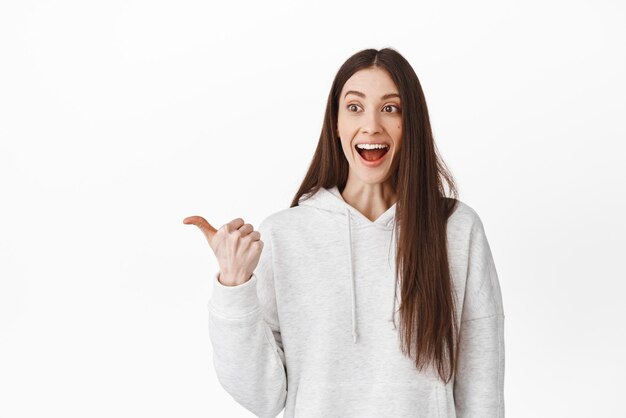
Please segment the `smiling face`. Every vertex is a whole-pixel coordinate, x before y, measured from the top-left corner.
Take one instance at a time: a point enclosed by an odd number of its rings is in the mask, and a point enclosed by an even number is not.
[[[349,179],[358,180],[369,184],[386,182],[397,166],[397,157],[400,149],[402,137],[402,122],[401,103],[397,87],[387,72],[379,68],[369,68],[357,72],[350,77],[343,87],[339,98],[338,117],[338,132],[343,150],[350,167]],[[365,151],[362,156],[356,144],[371,144],[367,147],[372,148],[372,144],[383,144],[388,146],[387,151],[380,159],[370,162],[365,158],[375,158],[380,155],[381,151]]]

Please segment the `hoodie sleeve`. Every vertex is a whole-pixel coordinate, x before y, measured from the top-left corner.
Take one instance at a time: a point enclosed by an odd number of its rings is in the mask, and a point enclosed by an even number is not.
[[[458,365],[453,388],[456,413],[457,418],[482,417],[480,418],[504,418],[504,381],[505,359],[504,334],[504,313],[500,286],[494,262],[482,222],[476,214],[470,234],[466,291],[460,327]]]
[[[266,224],[264,220],[259,227],[264,245],[257,267],[248,281],[238,286],[225,286],[218,281],[219,271],[212,275],[213,285],[213,293],[208,305],[209,315],[209,331],[213,352],[213,362],[219,382],[234,400],[259,417],[266,418],[274,418],[284,409],[287,393],[287,381],[285,361],[278,319],[273,278],[271,238],[269,232],[264,233]]]

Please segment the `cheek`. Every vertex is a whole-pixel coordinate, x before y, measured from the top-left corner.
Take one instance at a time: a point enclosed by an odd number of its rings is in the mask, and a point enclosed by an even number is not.
[[[400,125],[396,126],[395,135],[400,141],[402,137],[402,127],[403,126]]]

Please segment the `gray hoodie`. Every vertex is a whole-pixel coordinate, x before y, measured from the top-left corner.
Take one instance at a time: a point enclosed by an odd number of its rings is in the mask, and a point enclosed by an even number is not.
[[[457,417],[504,418],[504,314],[499,280],[482,222],[476,212],[465,203],[459,202],[447,225],[448,253],[457,301],[460,332],[458,370],[452,381],[445,385],[430,367],[418,372],[412,360],[401,352],[397,325],[399,321],[394,294],[395,279],[395,204],[373,222],[345,201],[335,186],[301,198],[298,206],[282,210],[267,217],[258,227],[264,246],[259,262],[250,280],[238,286],[224,286],[218,280],[219,270],[212,275],[213,293],[209,301],[209,332],[213,350],[213,362],[219,382],[233,399],[260,418],[274,418],[284,409],[284,418],[341,418],[422,417],[447,418]]]

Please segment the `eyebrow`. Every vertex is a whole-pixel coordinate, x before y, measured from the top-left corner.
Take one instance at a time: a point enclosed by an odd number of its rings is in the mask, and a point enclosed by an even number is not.
[[[358,91],[352,90],[348,90],[344,96],[344,100],[348,94],[353,94],[363,98],[367,96],[363,93]],[[384,100],[392,97],[396,97],[400,98],[400,95],[396,93],[390,93],[383,95],[380,100]]]

